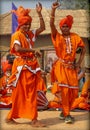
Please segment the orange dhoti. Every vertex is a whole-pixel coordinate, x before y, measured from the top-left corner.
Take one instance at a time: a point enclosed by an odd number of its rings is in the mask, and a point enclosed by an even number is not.
[[[32,120],[33,119],[37,119],[37,90],[39,83],[37,82],[39,82],[38,78],[40,75],[40,70],[38,65],[37,60],[34,60],[33,62],[30,60],[26,60],[22,58],[16,58],[13,65],[12,71],[13,73],[8,83],[8,86],[14,86],[14,88],[12,94],[12,108],[7,118],[9,119],[14,118],[27,118]],[[22,64],[25,63],[26,63],[26,65]],[[36,70],[37,68],[38,70],[38,71]]]

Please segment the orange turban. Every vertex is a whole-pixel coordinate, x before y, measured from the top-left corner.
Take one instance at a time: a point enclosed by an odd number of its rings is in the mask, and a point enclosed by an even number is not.
[[[67,15],[66,17],[61,20],[59,24],[60,28],[65,24],[67,24],[69,27],[70,29],[72,27],[73,21],[73,17],[71,15]]]
[[[29,16],[30,9],[24,9],[21,5],[17,10],[13,10],[11,11],[17,15],[18,25],[19,27],[23,25],[28,22],[30,22],[31,24],[32,20],[31,16]]]

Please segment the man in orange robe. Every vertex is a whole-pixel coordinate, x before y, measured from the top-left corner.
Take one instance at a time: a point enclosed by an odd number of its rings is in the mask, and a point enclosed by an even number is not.
[[[85,54],[85,47],[84,43],[80,37],[75,33],[70,32],[71,26],[72,28],[73,21],[73,17],[70,15],[69,15],[61,20],[59,25],[61,30],[62,34],[59,33],[55,26],[54,22],[55,16],[55,12],[56,8],[60,6],[60,2],[59,4],[57,1],[52,4],[51,16],[50,18],[51,36],[52,40],[58,59],[54,66],[54,67],[56,82],[60,87],[61,91],[62,105],[62,113],[60,115],[61,120],[62,118],[65,119],[65,123],[72,123],[73,121],[73,119],[70,113],[71,106],[73,102],[78,95],[78,84],[77,71],[76,71],[79,66],[80,66]],[[76,64],[75,61],[76,51],[78,47],[80,47],[82,48],[82,52],[81,52],[79,60],[78,60]]]
[[[30,10],[29,9],[25,9],[21,6],[16,10],[11,11],[16,14],[18,17],[18,27],[16,32],[12,35],[11,40],[10,50],[11,54],[15,55],[16,57],[14,60],[12,70],[12,74],[8,83],[8,87],[14,87],[12,95],[12,107],[6,119],[6,122],[14,122],[14,119],[21,118],[26,118],[31,120],[32,121],[31,124],[33,127],[42,127],[46,125],[37,120],[37,116],[38,118],[37,107],[37,90],[39,83],[38,83],[41,76],[41,70],[38,63],[37,57],[41,56],[40,55],[40,53],[36,51],[32,48],[34,44],[36,38],[41,32],[45,30],[45,26],[43,18],[41,12],[42,8],[42,4],[40,2],[37,6],[36,4],[36,11],[39,17],[40,21],[40,26],[38,29],[34,30],[30,30],[32,19],[29,15]]]

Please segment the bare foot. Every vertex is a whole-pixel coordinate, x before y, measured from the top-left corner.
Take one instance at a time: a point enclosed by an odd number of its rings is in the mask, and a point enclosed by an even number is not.
[[[37,120],[33,120],[31,123],[31,126],[34,127],[46,127],[46,125]]]
[[[19,124],[13,119],[5,119],[5,122],[9,124]]]

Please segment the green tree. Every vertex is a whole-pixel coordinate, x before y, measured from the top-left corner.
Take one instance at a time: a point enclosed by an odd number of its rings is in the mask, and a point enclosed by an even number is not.
[[[62,8],[67,9],[86,9],[86,10],[90,9],[90,5],[89,0],[60,0]]]

